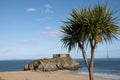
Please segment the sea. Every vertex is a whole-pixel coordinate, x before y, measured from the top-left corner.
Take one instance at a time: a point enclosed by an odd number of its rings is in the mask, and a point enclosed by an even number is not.
[[[94,76],[102,77],[105,78],[109,78],[113,80],[120,80],[120,58],[97,58],[99,59],[95,59],[94,66]],[[82,66],[83,67],[78,70],[77,71],[78,73],[88,75],[88,71],[83,59],[74,59],[77,61],[80,63],[81,63]]]
[[[95,59],[94,68],[94,75],[100,77],[109,78],[115,80],[120,80],[120,58],[108,58],[110,59],[104,58],[98,58],[100,59]],[[3,60],[1,61],[0,62],[0,72],[4,72],[17,71],[24,71],[24,65],[34,60]],[[83,59],[74,59],[82,65],[82,68],[78,69],[76,72],[79,74],[83,74],[88,75],[88,71]]]

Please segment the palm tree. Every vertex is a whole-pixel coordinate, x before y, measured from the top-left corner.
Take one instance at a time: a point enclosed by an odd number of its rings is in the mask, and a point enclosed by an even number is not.
[[[108,42],[112,42],[114,38],[115,39],[118,39],[118,35],[120,34],[120,29],[117,25],[118,19],[116,16],[115,18],[113,12],[109,7],[108,9],[107,4],[101,5],[98,3],[92,8],[82,8],[80,11],[76,9],[73,9],[71,14],[69,15],[71,16],[68,20],[64,22],[64,24],[61,28],[61,33],[62,31],[63,35],[61,39],[62,43],[63,43],[63,47],[67,48],[69,52],[70,51],[74,48],[77,48],[81,50],[83,57],[84,60],[88,69],[89,73],[89,80],[94,80],[94,75],[93,77],[94,69],[94,56],[95,50],[97,46],[99,43]],[[91,51],[90,54],[90,60],[89,62],[86,56],[86,48],[89,47]]]

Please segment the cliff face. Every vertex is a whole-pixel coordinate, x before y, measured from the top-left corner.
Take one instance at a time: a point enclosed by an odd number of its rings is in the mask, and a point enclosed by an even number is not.
[[[33,61],[28,64],[25,65],[24,68],[25,71],[30,70],[36,70],[45,71],[49,71],[64,70],[76,70],[81,67],[81,65],[70,57],[69,54],[55,54],[54,53],[53,58],[46,59],[42,59]]]

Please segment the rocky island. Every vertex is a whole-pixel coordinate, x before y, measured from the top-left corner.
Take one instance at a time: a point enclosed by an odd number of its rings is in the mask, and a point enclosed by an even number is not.
[[[77,70],[78,68],[82,68],[81,67],[80,63],[77,62],[71,58],[69,54],[55,54],[54,53],[53,58],[50,58],[46,59],[46,58],[33,61],[25,65],[24,68],[25,71],[32,70],[39,70],[44,72],[49,71],[64,70]]]

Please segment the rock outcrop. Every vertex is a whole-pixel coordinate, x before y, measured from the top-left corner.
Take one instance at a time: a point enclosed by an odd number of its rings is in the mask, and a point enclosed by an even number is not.
[[[46,59],[42,59],[33,61],[28,64],[25,65],[24,68],[25,71],[32,70],[36,70],[45,71],[43,72],[48,71],[65,70],[76,70],[81,67],[81,65],[70,57],[69,54],[55,54],[54,53],[53,58]]]

